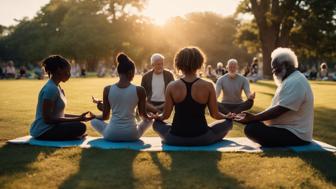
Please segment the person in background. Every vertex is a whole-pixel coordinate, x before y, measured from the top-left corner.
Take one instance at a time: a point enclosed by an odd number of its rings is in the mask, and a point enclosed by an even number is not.
[[[103,62],[99,62],[98,64],[97,71],[97,77],[105,77],[106,73],[106,67],[104,63]]]
[[[85,78],[86,76],[86,64],[82,64],[81,67],[80,76]]]
[[[164,56],[158,53],[156,53],[151,56],[150,61],[152,66],[152,70],[149,71],[143,75],[141,82],[141,86],[145,88],[148,99],[148,103],[147,105],[148,111],[155,112],[159,111],[162,112],[164,106],[165,100],[165,91],[167,86],[170,82],[174,81],[174,77],[172,73],[164,68]]]
[[[10,62],[6,65],[5,70],[5,78],[16,78],[16,69],[14,65],[14,62],[12,61],[8,61]]]
[[[329,76],[328,67],[326,63],[324,61],[320,66],[320,72],[319,76],[321,80],[329,80]]]
[[[222,100],[221,102],[218,102],[218,108],[221,113],[226,114],[230,112],[235,113],[239,113],[243,111],[248,110],[252,108],[254,102],[255,94],[250,91],[250,85],[247,79],[243,76],[238,73],[238,61],[235,59],[230,59],[227,63],[227,67],[228,73],[218,79],[216,83],[216,98],[220,97],[221,93],[223,93]],[[248,100],[243,101],[241,93],[242,94],[243,89]]]
[[[310,80],[316,80],[318,75],[317,69],[316,69],[315,65],[313,65],[310,70],[309,77]]]
[[[29,78],[27,77],[29,76],[27,72],[27,68],[24,66],[20,66],[19,72],[19,76],[18,74],[17,79],[25,78]]]
[[[253,61],[250,67],[250,72],[247,77],[249,81],[251,81],[255,83],[257,82],[259,78],[258,73],[259,67],[258,63],[258,59],[255,57],[254,56]]]
[[[332,80],[335,81],[336,81],[336,63],[334,66],[334,73],[332,75]]]
[[[217,78],[218,78],[226,74],[227,72],[227,71],[224,67],[222,62],[218,62],[217,65],[215,72],[217,76]]]
[[[216,83],[217,79],[217,77],[215,73],[214,73],[211,65],[209,65],[211,64],[207,65],[205,72],[206,79],[207,78],[211,80],[215,83]]]
[[[0,79],[6,78],[5,77],[5,68],[4,64],[0,63]]]

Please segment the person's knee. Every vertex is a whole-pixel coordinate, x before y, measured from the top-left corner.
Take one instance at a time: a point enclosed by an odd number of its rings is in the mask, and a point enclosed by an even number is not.
[[[225,119],[225,123],[224,121],[226,127],[230,130],[233,128],[233,121],[228,119],[226,121]]]
[[[251,123],[249,124],[247,124],[244,129],[244,131],[245,135],[249,138],[255,138],[257,134],[257,129],[255,124]]]
[[[254,100],[248,99],[247,102],[247,108],[250,109],[252,108],[254,104]]]
[[[85,134],[86,130],[86,125],[83,123],[81,121],[78,129],[80,134],[81,135]]]
[[[153,124],[153,130],[156,132],[160,131],[159,130],[160,125],[159,127],[160,122],[156,120],[155,120]]]

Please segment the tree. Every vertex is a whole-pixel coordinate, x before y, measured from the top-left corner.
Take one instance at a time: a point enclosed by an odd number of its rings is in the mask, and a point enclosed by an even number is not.
[[[271,53],[276,47],[283,46],[290,46],[293,41],[291,35],[295,29],[299,32],[299,28],[309,23],[303,20],[315,20],[314,24],[316,28],[327,22],[330,27],[321,32],[327,33],[331,32],[335,33],[335,8],[336,6],[333,0],[318,1],[316,0],[294,0],[290,1],[280,0],[243,0],[236,11],[239,13],[249,13],[253,14],[255,23],[258,27],[258,35],[263,56],[263,70],[265,78],[271,78],[271,67],[270,63],[271,59],[270,57]]]

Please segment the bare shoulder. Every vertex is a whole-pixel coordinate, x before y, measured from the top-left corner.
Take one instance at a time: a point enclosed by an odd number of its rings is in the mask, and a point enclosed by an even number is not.
[[[136,87],[137,92],[144,93],[142,92],[146,92],[144,87],[142,86],[136,86]]]
[[[213,87],[213,83],[212,82],[201,79],[198,81],[200,87],[201,86],[203,88],[212,88]]]
[[[109,86],[105,86],[104,89],[104,93],[108,93],[111,87],[111,85],[107,85]]]

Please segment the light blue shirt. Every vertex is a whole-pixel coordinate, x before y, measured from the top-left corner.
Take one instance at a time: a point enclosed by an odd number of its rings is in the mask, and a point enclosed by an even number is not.
[[[37,106],[36,111],[35,121],[32,123],[30,131],[31,136],[36,137],[40,136],[41,135],[45,132],[52,128],[54,125],[50,124],[46,124],[43,119],[42,112],[43,101],[46,100],[50,100],[54,102],[54,106],[52,111],[51,111],[54,116],[57,117],[64,117],[64,110],[66,106],[66,99],[63,92],[62,91],[50,78],[45,85],[44,85],[39,94],[38,98],[38,102]]]

